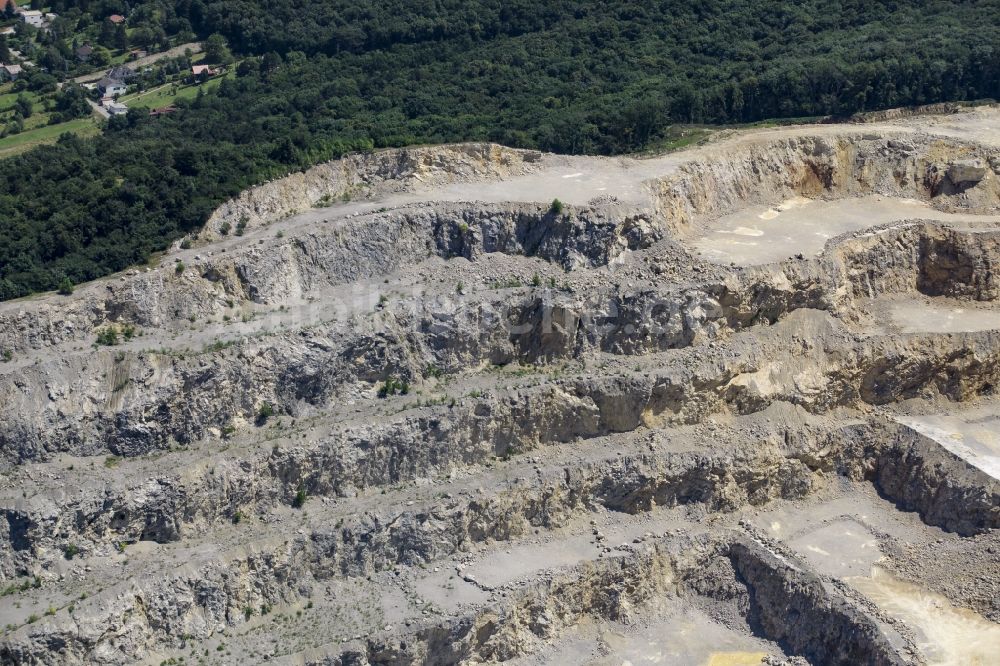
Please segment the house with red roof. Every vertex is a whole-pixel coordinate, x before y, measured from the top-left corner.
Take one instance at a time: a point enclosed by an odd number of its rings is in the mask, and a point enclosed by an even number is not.
[[[219,70],[209,65],[193,65],[191,68],[192,75],[196,77],[203,75],[208,77],[215,76]]]

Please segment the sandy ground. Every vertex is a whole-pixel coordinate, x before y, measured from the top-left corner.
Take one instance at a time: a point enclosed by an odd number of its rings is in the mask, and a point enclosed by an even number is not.
[[[1000,216],[943,213],[920,201],[876,196],[830,200],[813,200],[801,197],[788,200],[774,207],[753,207],[722,217],[710,224],[706,234],[694,241],[693,245],[704,258],[717,263],[744,265],[766,264],[783,260],[798,253],[812,257],[822,252],[827,241],[842,234],[884,224],[911,219],[938,220],[958,225],[967,223],[1000,225]]]
[[[780,649],[773,644],[727,627],[697,608],[691,607],[678,607],[658,618],[635,625],[593,622],[581,625],[573,633],[529,659],[515,660],[515,666],[546,664],[598,666],[682,665],[701,666],[757,666],[766,655],[782,655]]]
[[[989,622],[974,612],[956,607],[945,598],[911,583],[899,580],[879,567],[873,567],[870,575],[848,579],[848,583],[860,591],[890,615],[915,630],[918,645],[929,666],[987,666],[995,663],[1000,650],[1000,625]]]
[[[877,299],[868,305],[882,329],[890,332],[911,333],[951,333],[970,332],[1000,329],[1000,308],[995,303],[963,301],[941,297],[894,296]]]
[[[869,490],[830,496],[822,502],[810,501],[797,506],[765,512],[754,518],[754,522],[794,550],[818,573],[840,579],[863,594],[889,616],[901,622],[915,633],[919,648],[930,666],[983,666],[994,663],[996,654],[1000,654],[1000,627],[972,611],[955,607],[949,600],[914,582],[901,581],[878,564],[888,558],[886,546],[894,541],[935,540],[935,530],[917,525],[912,515],[901,512]]]
[[[919,416],[900,416],[897,420],[939,443],[943,447],[994,478],[1000,480],[1000,413],[991,407],[986,409],[960,410],[947,414]]]

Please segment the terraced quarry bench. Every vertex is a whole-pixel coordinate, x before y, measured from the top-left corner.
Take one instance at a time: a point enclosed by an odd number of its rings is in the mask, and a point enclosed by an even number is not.
[[[56,295],[0,304],[0,448],[0,662],[15,664],[233,663],[348,664],[566,663],[579,664],[987,664],[1000,650],[1000,283],[1000,111],[982,110],[860,125],[822,125],[736,133],[687,151],[644,160],[545,155],[489,145],[445,146],[356,155],[249,191],[220,208],[187,250],[178,246],[160,263]]]

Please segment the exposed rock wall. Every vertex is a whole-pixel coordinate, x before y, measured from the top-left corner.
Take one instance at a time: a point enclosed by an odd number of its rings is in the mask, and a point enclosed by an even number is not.
[[[169,576],[147,578],[130,584],[125,595],[116,590],[79,602],[80,611],[93,619],[83,627],[52,620],[39,627],[27,627],[0,647],[0,655],[11,664],[37,664],[41,656],[57,655],[65,663],[85,663],[95,659],[109,663],[126,663],[142,656],[151,645],[207,636],[222,626],[244,623],[243,609],[308,595],[320,582],[341,576],[365,576],[403,564],[429,563],[483,541],[514,539],[539,526],[556,527],[615,485],[615,479],[641,474],[642,488],[632,486],[639,495],[666,498],[665,505],[705,503],[707,507],[729,510],[777,496],[798,497],[810,491],[809,483],[795,485],[781,464],[759,464],[770,457],[736,455],[732,469],[722,458],[703,470],[694,457],[657,459],[654,455],[632,464],[614,462],[550,474],[532,485],[515,484],[498,493],[435,503],[418,509],[391,510],[342,517],[338,523],[282,543],[261,542],[249,549],[222,554],[221,559],[196,563],[198,575],[185,568]],[[624,598],[607,587],[608,578],[599,578],[601,586],[581,597],[572,597],[575,588],[556,585],[552,602],[566,606],[555,614],[567,628],[585,613],[625,621],[634,605],[649,602],[673,589],[665,560],[635,559],[616,559],[584,566],[585,577],[608,566],[607,575],[622,575],[618,567],[641,567],[633,572],[637,596]],[[532,647],[505,640],[524,628],[511,626],[488,644],[504,641],[504,660]],[[437,655],[470,649],[452,635]],[[619,498],[612,507],[648,510],[646,501],[624,502]],[[705,551],[687,551],[681,557],[688,561]],[[741,470],[735,475],[717,473],[720,469]],[[547,638],[559,628],[551,625]],[[115,626],[113,633],[99,628]]]
[[[263,401],[288,414],[305,415],[329,406],[337,397],[373,390],[373,384],[393,376],[418,379],[430,361],[445,369],[472,363],[504,363],[522,358],[515,349],[541,350],[556,357],[574,357],[578,345],[550,347],[551,338],[535,325],[513,336],[506,321],[469,329],[478,339],[454,335],[432,336],[389,315],[385,329],[374,330],[338,323],[299,334],[281,334],[240,342],[223,349],[188,356],[150,353],[134,355],[105,352],[36,364],[15,375],[0,376],[0,397],[13,408],[3,415],[0,449],[9,460],[43,459],[59,450],[92,455],[107,451],[120,455],[137,455],[203,437],[215,429],[251,422]],[[698,348],[683,348],[672,369],[658,375],[581,380],[570,392],[592,401],[611,419],[601,428],[627,430],[642,422],[695,421],[717,411],[752,413],[780,399],[819,412],[839,406],[879,405],[923,395],[941,395],[957,401],[973,398],[1000,384],[1000,345],[995,332],[880,338],[861,345],[845,344],[844,335],[821,316],[805,314],[788,327],[800,326],[817,341],[826,339],[851,349],[831,361],[819,345],[811,344],[781,367],[770,359],[797,346],[795,341],[735,339],[726,363],[700,361]],[[541,358],[534,351],[523,360]]]
[[[839,666],[869,665],[874,666],[903,666],[908,664],[874,622],[840,594],[830,590],[817,576],[801,569],[786,558],[770,552],[761,545],[748,540],[734,542],[728,550],[735,569],[750,591],[751,617],[760,623],[766,635],[789,645],[794,653],[805,655],[811,662]]]
[[[248,246],[239,251],[206,257],[178,273],[168,266],[149,273],[134,272],[118,281],[90,287],[81,297],[66,303],[48,303],[32,309],[9,308],[0,313],[0,350],[39,349],[69,341],[93,342],[96,327],[108,323],[134,324],[143,327],[157,327],[191,317],[221,316],[232,302],[280,303],[305,296],[325,287],[379,277],[403,265],[421,262],[429,256],[480,258],[485,252],[539,257],[570,269],[575,266],[602,266],[626,251],[646,248],[662,236],[645,213],[612,209],[580,209],[558,216],[537,205],[452,205],[433,208],[424,206],[355,219],[342,226],[322,227],[291,238],[271,241],[268,246]]]
[[[773,205],[797,196],[831,198],[879,194],[887,196],[927,200],[943,210],[992,210],[1000,201],[1000,183],[996,175],[1000,168],[1000,155],[993,149],[945,139],[906,135],[896,137],[860,132],[852,135],[797,137],[770,142],[760,141],[723,149],[704,159],[696,159],[680,166],[677,173],[649,183],[660,215],[675,233],[687,233],[702,220],[719,216],[753,204]],[[969,190],[948,180],[947,173],[951,166],[977,154],[992,166],[974,189]]]
[[[908,427],[900,425],[889,429],[884,436],[893,443],[876,459],[875,482],[881,492],[907,510],[919,512],[925,522],[966,536],[986,532],[1000,527],[1000,481],[948,451],[939,444]]]
[[[513,150],[496,144],[457,144],[444,146],[403,148],[353,154],[247,190],[234,199],[220,206],[211,216],[203,233],[210,237],[218,237],[220,227],[227,222],[234,230],[242,220],[251,229],[310,209],[325,200],[331,202],[346,198],[360,198],[407,190],[415,187],[502,178],[528,173],[542,156],[538,152]]]

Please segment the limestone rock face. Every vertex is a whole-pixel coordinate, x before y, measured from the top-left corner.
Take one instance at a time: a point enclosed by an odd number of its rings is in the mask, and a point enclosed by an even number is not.
[[[952,164],[948,167],[947,176],[952,183],[957,186],[966,185],[973,185],[979,183],[986,176],[987,168],[981,160],[964,160]]]
[[[228,224],[230,234],[242,223],[246,229],[318,207],[322,208],[336,203],[458,182],[482,182],[530,173],[542,157],[539,152],[515,150],[494,144],[459,144],[446,146],[404,148],[349,155],[343,159],[329,162],[247,190],[215,211],[202,234],[218,238],[224,225]]]
[[[1000,614],[1000,484],[985,454],[1000,429],[1000,186],[983,165],[1000,163],[995,142],[965,140],[957,113],[936,133],[938,118],[736,132],[688,152],[641,160],[546,155],[487,144],[427,147],[355,155],[249,190],[219,208],[200,237],[152,265],[58,294],[0,304],[0,663],[11,665],[177,663],[346,665],[636,662],[656,653],[670,663],[863,664],[918,666],[928,631],[853,585],[878,563],[940,609],[952,603],[977,623],[976,641],[954,641],[945,649],[981,649]],[[857,225],[816,227],[817,247],[806,253],[782,216],[819,199],[827,217],[853,210]],[[778,259],[736,265],[693,242],[698,235],[725,234],[737,244],[777,243]],[[901,217],[872,223],[866,201],[894,200]],[[712,226],[733,212],[747,215],[747,226]],[[956,655],[953,663],[990,663],[974,653]]]

